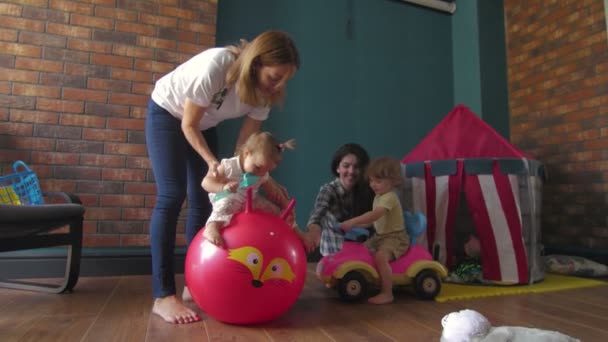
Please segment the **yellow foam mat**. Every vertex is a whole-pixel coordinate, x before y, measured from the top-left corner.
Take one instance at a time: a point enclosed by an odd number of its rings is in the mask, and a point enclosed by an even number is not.
[[[608,285],[608,282],[585,278],[552,274],[546,274],[544,280],[531,285],[505,285],[501,286],[479,285],[466,285],[447,283],[443,283],[440,294],[434,300],[438,302],[444,302],[452,300],[459,300],[495,296],[534,293],[539,293],[596,286]]]

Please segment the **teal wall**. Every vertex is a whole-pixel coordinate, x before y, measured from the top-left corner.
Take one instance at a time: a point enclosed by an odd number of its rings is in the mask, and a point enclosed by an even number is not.
[[[492,1],[479,1],[479,26],[481,91],[483,119],[491,126],[497,130],[503,137],[509,139],[510,135],[509,124],[508,95],[506,60],[506,46],[504,38],[499,40],[499,37],[506,37],[505,31],[504,12],[503,0],[494,0]]]
[[[482,1],[462,0],[457,2],[457,10],[452,19],[452,38],[454,74],[454,91],[455,103],[462,103],[466,105],[503,136],[508,139],[509,132],[508,93],[506,78],[506,55],[504,23],[503,0]]]
[[[467,0],[457,2],[457,10],[453,17],[452,32],[452,37],[454,65],[459,67],[454,68],[454,92],[455,102],[465,104],[475,113],[482,116],[481,82],[480,59],[480,50],[478,16],[478,7],[476,1]]]
[[[280,139],[295,138],[298,143],[297,151],[285,153],[284,161],[274,173],[275,177],[288,187],[290,194],[297,199],[298,224],[304,226],[320,185],[332,179],[329,167],[331,155],[338,146],[347,142],[357,142],[367,148],[373,158],[384,154],[401,159],[458,103],[472,104],[480,109],[482,105],[480,54],[478,48],[474,54],[478,59],[471,64],[466,55],[456,58],[454,43],[456,16],[396,1],[384,0],[219,0],[218,5],[217,42],[220,46],[236,42],[240,38],[250,39],[264,30],[275,29],[286,31],[293,37],[301,53],[302,67],[289,84],[287,101],[282,109],[273,109],[263,129],[273,131]],[[219,127],[222,157],[232,154],[240,122],[227,122]],[[477,32],[472,36],[463,31],[463,41],[479,39]],[[470,88],[470,94],[455,91],[457,80],[462,90]],[[476,72],[477,76],[470,80],[464,77]],[[469,12],[463,11],[462,15],[469,17]]]

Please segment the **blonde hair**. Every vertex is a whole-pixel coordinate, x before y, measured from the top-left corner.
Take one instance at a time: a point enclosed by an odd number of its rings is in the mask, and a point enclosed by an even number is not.
[[[291,139],[281,143],[269,132],[256,132],[249,136],[245,143],[239,148],[239,154],[246,152],[263,156],[267,160],[277,165],[282,159],[282,152],[286,149],[295,150],[295,140]]]
[[[401,171],[401,165],[399,161],[393,158],[389,157],[381,157],[371,161],[366,171],[366,177],[369,178],[388,179],[393,181],[396,186],[402,183],[403,179]]]
[[[294,42],[286,33],[277,31],[266,31],[257,36],[253,41],[249,42],[242,39],[238,45],[234,45],[226,47],[236,56],[236,59],[229,69],[226,76],[226,84],[231,87],[234,86],[239,96],[241,101],[252,106],[270,106],[282,103],[285,95],[285,88],[280,89],[276,92],[270,95],[265,96],[261,94],[257,88],[257,71],[259,67],[267,66],[288,64],[293,65],[296,70],[300,68],[300,61],[299,54]]]

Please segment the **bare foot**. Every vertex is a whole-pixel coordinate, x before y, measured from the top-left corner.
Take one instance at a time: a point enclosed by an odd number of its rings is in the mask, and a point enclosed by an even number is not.
[[[175,295],[155,299],[152,311],[167,322],[177,324],[193,323],[201,320],[200,316],[195,312],[183,304]]]
[[[387,304],[393,302],[394,298],[392,294],[379,293],[379,294],[375,296],[368,299],[368,302],[372,304]]]
[[[208,223],[203,233],[204,238],[214,244],[220,247],[222,247],[224,243],[224,242],[221,236],[218,225],[220,225],[216,222]]]
[[[191,301],[193,300],[190,292],[187,286],[184,286],[184,288],[182,294],[182,301],[184,302]]]

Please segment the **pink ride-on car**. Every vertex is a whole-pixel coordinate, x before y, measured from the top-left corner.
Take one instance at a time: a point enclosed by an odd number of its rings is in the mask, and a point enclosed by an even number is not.
[[[367,294],[368,284],[379,286],[379,276],[374,264],[373,257],[363,243],[350,241],[345,241],[342,250],[334,254],[323,257],[318,263],[316,269],[317,276],[330,288],[336,288],[341,298],[348,301],[355,301],[364,298]],[[441,290],[441,279],[447,278],[447,270],[441,263],[434,261],[432,256],[426,248],[415,243],[418,237],[426,229],[426,219],[422,213],[412,214],[405,212],[406,228],[411,239],[409,250],[401,257],[391,263],[394,286],[403,286],[412,284],[415,293],[419,298],[429,300],[435,298]]]

